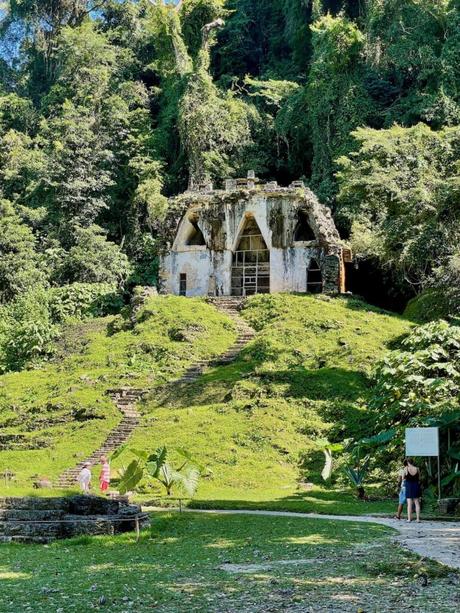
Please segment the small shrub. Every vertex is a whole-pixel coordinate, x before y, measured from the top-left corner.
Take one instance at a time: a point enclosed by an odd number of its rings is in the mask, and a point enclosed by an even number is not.
[[[0,333],[0,371],[19,370],[35,360],[52,354],[54,347],[54,341],[58,334],[58,327],[54,325],[49,316],[48,295],[45,289],[40,286],[23,294],[10,304],[2,309],[2,323]]]
[[[123,305],[123,300],[114,285],[106,283],[75,283],[50,290],[50,296],[49,305],[51,317],[54,322],[63,322],[70,318],[98,317],[119,312]]]

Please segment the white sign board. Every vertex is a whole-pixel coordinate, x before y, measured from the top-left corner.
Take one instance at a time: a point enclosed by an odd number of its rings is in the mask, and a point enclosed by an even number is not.
[[[428,427],[424,428],[406,428],[405,432],[406,440],[406,456],[429,456],[433,457],[439,455],[439,429],[436,427]]]

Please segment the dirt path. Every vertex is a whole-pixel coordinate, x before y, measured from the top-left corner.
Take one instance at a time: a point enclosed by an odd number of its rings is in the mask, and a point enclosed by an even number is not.
[[[399,534],[393,539],[401,546],[420,555],[437,561],[452,568],[460,569],[460,522],[445,522],[423,521],[419,524],[387,518],[371,516],[359,516],[333,515],[276,511],[232,510],[215,510],[183,509],[187,512],[219,514],[242,514],[311,519],[326,519],[336,521],[349,521],[381,524],[396,530]],[[146,507],[146,511],[161,510]]]

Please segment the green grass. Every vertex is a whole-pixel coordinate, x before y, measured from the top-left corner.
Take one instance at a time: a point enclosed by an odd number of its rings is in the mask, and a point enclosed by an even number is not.
[[[0,452],[0,464],[16,473],[19,484],[5,491],[10,494],[25,493],[36,474],[52,478],[96,449],[121,417],[104,392],[115,385],[151,388],[151,394],[140,407],[144,420],[130,441],[133,447],[152,450],[161,445],[186,448],[210,469],[202,480],[194,504],[214,508],[263,508],[348,514],[393,511],[393,504],[386,501],[358,502],[351,490],[340,484],[325,488],[319,476],[323,454],[315,450],[315,440],[327,436],[333,440],[368,435],[372,426],[366,406],[370,387],[369,377],[376,360],[412,325],[408,321],[351,298],[330,298],[326,296],[272,295],[252,297],[242,314],[258,333],[233,364],[210,368],[193,384],[170,384],[191,362],[223,353],[236,337],[231,321],[202,300],[163,296],[150,300],[139,314],[134,328],[121,326],[117,319],[94,320],[69,330],[62,344],[60,359],[38,370],[0,377],[0,425],[3,433],[25,433],[44,447],[37,449]],[[148,501],[158,497],[159,490],[145,483],[138,499]],[[128,453],[113,464],[115,469],[129,462]],[[313,482],[308,490],[298,482]]]
[[[370,426],[366,403],[369,396],[369,377],[376,360],[386,352],[389,345],[410,329],[410,322],[353,299],[285,295],[255,296],[249,300],[243,315],[259,332],[234,364],[211,368],[194,384],[154,390],[142,407],[145,423],[133,436],[132,443],[135,448],[153,449],[160,444],[185,447],[211,469],[212,474],[201,481],[195,504],[204,506],[240,508],[246,506],[341,513],[359,513],[392,511],[392,504],[377,502],[366,504],[357,501],[350,490],[324,490],[318,478],[323,454],[314,450],[314,440],[327,435],[339,441],[346,437],[368,435]],[[298,489],[298,480],[317,483],[311,492]],[[146,487],[140,498],[145,501],[157,494],[157,490]],[[120,458],[119,464],[126,463],[127,458]]]
[[[292,613],[312,611],[378,611],[403,610],[409,600],[411,609],[424,613],[435,611],[442,613],[456,610],[458,604],[448,569],[435,563],[425,563],[390,542],[392,531],[378,525],[289,518],[162,513],[153,515],[153,529],[142,533],[138,544],[132,534],[110,537],[82,538],[54,543],[47,546],[0,545],[0,612],[11,613],[31,611],[42,612],[124,611],[174,613],[178,611],[262,613],[287,609]],[[423,572],[428,576],[428,587],[419,587],[417,576]],[[101,596],[106,600],[104,605],[98,604]]]
[[[231,322],[202,300],[196,299],[185,300],[175,297],[150,298],[137,317],[137,323],[132,327],[116,318],[92,320],[69,327],[59,349],[59,355],[55,360],[39,369],[0,376],[0,443],[7,435],[20,435],[19,448],[0,451],[0,467],[14,471],[16,478],[14,484],[4,491],[9,494],[22,493],[30,489],[34,476],[57,477],[64,468],[73,465],[99,447],[109,432],[122,417],[106,393],[112,386],[149,387],[169,381],[178,376],[194,361],[220,354],[234,341],[235,333]]]

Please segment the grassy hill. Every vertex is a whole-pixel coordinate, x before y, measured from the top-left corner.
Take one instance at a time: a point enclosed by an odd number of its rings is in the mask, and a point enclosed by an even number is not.
[[[138,315],[134,326],[117,318],[100,319],[70,327],[58,360],[38,370],[0,376],[0,436],[21,435],[17,443],[8,443],[13,449],[0,451],[0,465],[16,473],[17,485],[11,492],[29,490],[34,474],[53,478],[97,447],[120,418],[105,392],[115,385],[149,388],[150,393],[140,408],[144,419],[132,437],[132,447],[153,450],[160,445],[185,447],[210,468],[210,474],[201,481],[196,503],[205,506],[257,506],[311,509],[329,511],[356,511],[356,504],[350,494],[315,486],[312,491],[298,490],[298,480],[317,481],[319,464],[314,465],[314,440],[327,435],[334,440],[368,433],[366,402],[369,392],[369,375],[374,364],[392,342],[409,329],[408,321],[351,298],[331,298],[324,296],[269,295],[252,297],[241,314],[258,332],[233,364],[209,368],[195,383],[179,385],[173,381],[194,361],[223,353],[235,339],[234,323],[203,300],[168,297],[150,298]],[[158,491],[146,484],[141,498],[154,499]],[[114,469],[129,461],[129,452],[115,462]]]
[[[296,482],[300,479],[318,481],[318,464],[311,470],[299,468],[312,456],[313,440],[326,435],[334,439],[367,434],[369,428],[366,402],[369,392],[369,377],[376,360],[384,354],[390,344],[409,329],[410,324],[401,318],[372,307],[356,299],[285,295],[255,296],[248,301],[242,315],[259,333],[233,364],[209,369],[195,384],[154,389],[142,407],[146,425],[134,434],[132,446],[151,449],[158,443],[185,447],[212,469],[212,475],[201,482],[196,502],[201,506],[259,506],[306,509],[311,502],[311,510],[357,510],[356,504],[348,495],[316,487],[310,492],[299,490]]]
[[[12,493],[29,490],[36,475],[55,479],[64,468],[73,465],[99,447],[109,432],[121,419],[121,415],[106,394],[107,390],[115,386],[149,387],[173,379],[195,360],[220,354],[233,342],[235,335],[233,324],[224,316],[201,300],[185,300],[175,297],[151,298],[137,314],[136,323],[112,317],[97,319],[69,326],[54,361],[38,369],[0,376],[0,471],[11,470],[15,475],[15,487],[7,490]]]

